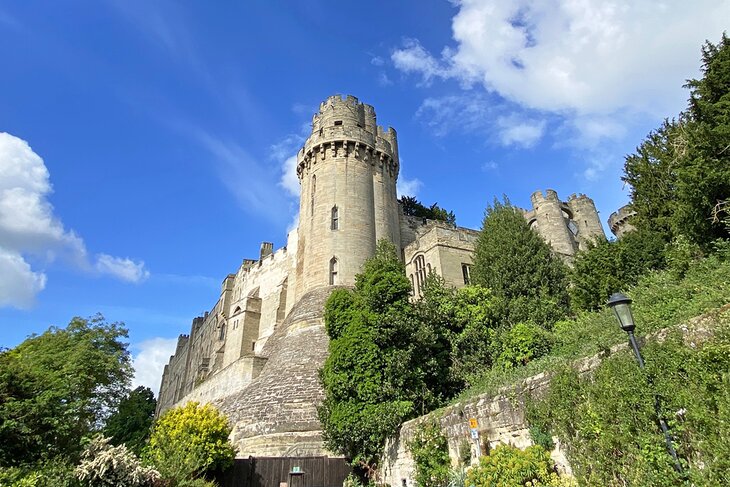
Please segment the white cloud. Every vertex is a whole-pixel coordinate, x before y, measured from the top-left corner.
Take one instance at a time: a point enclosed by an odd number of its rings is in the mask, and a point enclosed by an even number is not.
[[[98,254],[95,267],[99,273],[111,275],[127,282],[138,283],[147,279],[150,274],[145,268],[144,262],[140,261],[136,262],[128,258],[122,258],[116,257],[106,254]]]
[[[48,261],[61,257],[80,269],[88,271],[92,270],[83,240],[72,231],[65,229],[63,223],[55,214],[48,198],[52,190],[49,173],[41,157],[34,152],[25,140],[0,131],[0,256],[2,271],[0,275],[0,306],[29,307],[32,303],[33,297],[45,287],[46,277],[43,272],[34,271],[26,260],[27,255],[34,255]],[[147,273],[140,266],[140,272]]]
[[[156,337],[142,342],[132,347],[139,351],[133,357],[133,365],[135,372],[131,387],[135,388],[141,385],[148,387],[157,395],[159,391],[161,380],[165,365],[169,362],[170,356],[174,354],[178,340],[175,338],[169,339],[160,337]]]
[[[548,0],[544,2],[483,0],[453,0],[459,10],[452,20],[453,45],[444,47],[437,56],[427,50],[416,40],[408,39],[390,55],[393,65],[402,72],[418,75],[423,86],[440,79],[457,80],[462,88],[459,95],[425,99],[418,113],[438,136],[455,129],[491,132],[498,143],[523,147],[533,146],[549,130],[556,146],[567,146],[581,151],[583,160],[594,159],[611,144],[618,144],[634,128],[643,128],[650,122],[677,115],[686,106],[687,92],[682,88],[687,78],[699,76],[700,49],[706,38],[715,43],[726,28],[730,12],[730,2],[700,0],[696,2],[633,0]],[[612,164],[587,162],[584,177],[594,181]],[[517,122],[506,125],[498,119],[514,112]],[[469,104],[480,108],[469,111]]]
[[[499,137],[502,144],[506,146],[515,145],[527,148],[532,147],[544,134],[546,124],[544,120],[537,121],[521,119],[521,117],[511,116],[501,117],[496,121],[499,128]]]
[[[407,179],[401,174],[397,182],[397,194],[399,198],[403,196],[407,196],[416,197],[418,192],[422,186],[422,182],[418,178],[411,179]]]
[[[730,14],[730,3],[705,0],[690,3],[674,1],[659,3],[647,1],[553,0],[544,2],[481,0],[461,0],[459,11],[452,21],[453,36],[457,44],[454,49],[446,50],[437,60],[416,41],[409,40],[391,56],[395,66],[405,72],[418,72],[425,83],[436,77],[455,77],[466,83],[481,82],[486,89],[527,108],[557,112],[568,110],[579,114],[592,113],[603,114],[625,109],[663,116],[674,114],[682,107],[686,96],[682,90],[685,78],[697,72],[700,46],[707,39],[716,40],[724,30]]]
[[[495,161],[491,160],[487,161],[487,162],[483,163],[481,167],[483,171],[487,172],[489,171],[493,171],[498,170],[499,166]]]
[[[7,306],[12,306],[24,309],[30,308],[34,302],[36,294],[44,289],[46,282],[46,274],[33,272],[30,266],[19,254],[0,248],[0,307]]]

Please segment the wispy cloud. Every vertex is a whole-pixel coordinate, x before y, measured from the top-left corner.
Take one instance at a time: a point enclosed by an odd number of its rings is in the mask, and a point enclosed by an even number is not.
[[[102,274],[110,275],[116,277],[121,280],[133,283],[139,283],[149,278],[150,272],[145,267],[144,261],[133,261],[132,259],[115,257],[107,254],[99,254],[96,261],[95,268]]]
[[[47,279],[43,271],[33,270],[25,257],[30,254],[36,256],[42,261],[51,261],[59,258],[86,272],[104,274],[130,282],[139,282],[150,275],[143,263],[102,253],[90,259],[84,241],[71,230],[67,230],[56,214],[48,198],[52,190],[49,173],[42,158],[34,152],[26,141],[4,132],[0,132],[0,306],[13,306],[21,308],[32,306],[35,295],[44,289]]]

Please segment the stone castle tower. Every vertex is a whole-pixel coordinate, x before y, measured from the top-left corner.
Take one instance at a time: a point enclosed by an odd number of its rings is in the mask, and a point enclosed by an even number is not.
[[[446,223],[403,215],[397,201],[396,183],[400,169],[396,131],[377,126],[374,107],[359,102],[355,97],[332,96],[322,103],[312,122],[312,133],[297,154],[297,172],[301,185],[299,226],[288,235],[286,247],[274,250],[271,243],[263,242],[257,259],[244,259],[237,271],[223,279],[220,297],[208,312],[193,320],[189,335],[180,335],[175,353],[166,365],[159,393],[158,412],[193,401],[212,403],[227,416],[233,428],[230,440],[236,445],[239,457],[256,456],[290,457],[326,455],[316,409],[323,397],[317,373],[327,356],[328,339],[323,322],[323,307],[334,285],[352,286],[365,260],[374,254],[377,241],[384,238],[392,242],[400,251],[415,297],[421,294],[428,272],[437,272],[449,286],[461,287],[470,283],[470,268],[478,231]],[[605,238],[593,201],[580,194],[563,203],[553,190],[532,194],[532,209],[524,212],[527,219],[559,255],[568,260],[592,238]]]
[[[525,216],[531,225],[553,249],[553,251],[565,259],[570,261],[577,251],[586,249],[588,244],[596,238],[606,238],[593,200],[582,194],[570,196],[567,202],[561,201],[554,190],[549,189],[544,192],[538,190],[531,195],[532,210],[525,212]]]
[[[386,238],[400,248],[400,225],[396,189],[399,166],[396,131],[392,128],[384,129],[377,125],[375,112],[372,106],[358,102],[357,98],[350,96],[343,100],[340,96],[332,96],[320,105],[319,112],[313,117],[311,134],[297,155],[297,172],[301,186],[299,232],[296,277],[297,287],[296,298],[300,297],[309,290],[328,285],[353,285],[355,276],[366,259],[373,255],[377,241]]]

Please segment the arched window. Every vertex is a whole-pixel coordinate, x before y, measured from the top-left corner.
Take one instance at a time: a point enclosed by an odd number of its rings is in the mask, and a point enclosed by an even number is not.
[[[331,212],[331,230],[338,230],[339,228],[339,215],[338,208],[337,206],[333,206]]]
[[[338,261],[336,257],[334,257],[330,260],[329,267],[329,285],[336,285],[338,282]]]
[[[226,329],[226,323],[224,323],[220,326],[219,339],[221,341],[225,339]]]
[[[426,276],[426,270],[425,259],[423,255],[419,255],[415,260],[416,272],[416,295],[420,296],[422,293],[422,289],[425,282]]]

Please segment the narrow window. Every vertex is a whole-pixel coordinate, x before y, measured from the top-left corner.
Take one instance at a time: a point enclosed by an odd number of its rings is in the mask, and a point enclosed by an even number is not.
[[[226,325],[227,324],[223,323],[220,328],[219,336],[219,340],[221,340],[221,341],[225,339],[226,329]]]
[[[313,216],[314,212],[314,205],[316,189],[316,175],[312,175],[311,186],[311,191],[310,212],[310,216]]]
[[[256,341],[252,341],[251,344],[251,350],[254,351],[255,351]]]
[[[426,272],[425,259],[423,255],[419,255],[415,260],[416,270],[416,295],[422,295],[422,289],[425,282],[426,276]]]
[[[415,287],[414,278],[413,274],[410,274],[411,291],[411,295],[415,295]]]
[[[339,120],[341,121],[334,121],[334,125],[336,126],[340,126],[343,125],[343,121]]]
[[[339,228],[339,222],[338,207],[334,206],[331,211],[331,230],[338,230]]]
[[[336,285],[338,282],[337,276],[338,274],[338,262],[336,257],[334,257],[330,260],[329,267],[329,285]]]
[[[464,282],[465,285],[470,285],[471,280],[470,275],[470,265],[465,263],[462,263],[462,270]]]

